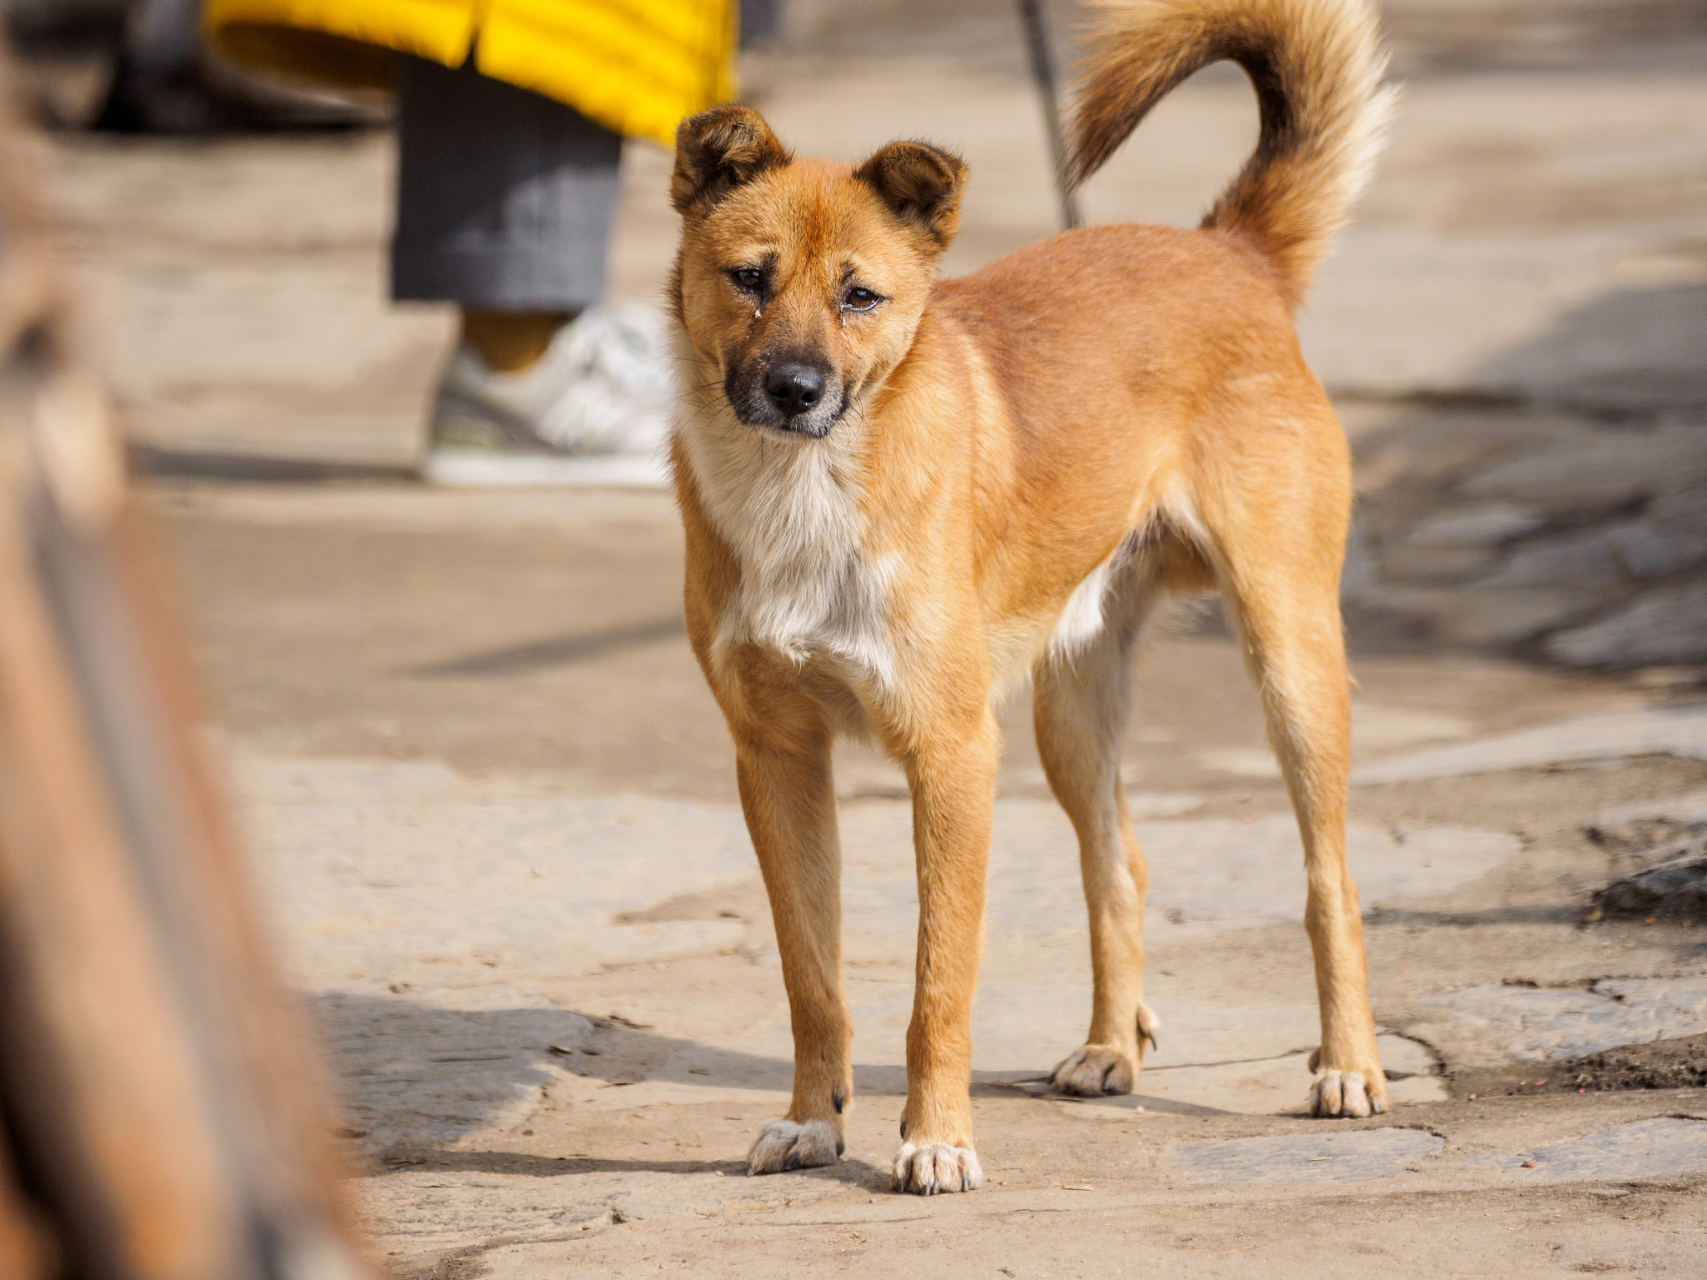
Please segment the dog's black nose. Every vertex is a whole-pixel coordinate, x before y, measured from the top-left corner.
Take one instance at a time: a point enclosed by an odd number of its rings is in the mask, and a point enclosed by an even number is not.
[[[782,412],[791,417],[808,411],[819,402],[824,393],[825,381],[822,374],[809,366],[791,363],[777,366],[768,373],[764,381],[764,389]]]

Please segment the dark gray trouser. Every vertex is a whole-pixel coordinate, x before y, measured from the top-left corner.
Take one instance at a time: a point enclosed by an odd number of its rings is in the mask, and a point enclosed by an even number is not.
[[[604,289],[610,225],[617,196],[622,138],[555,100],[479,74],[470,63],[457,70],[400,54],[395,69],[399,146],[398,205],[392,248],[393,299],[452,301],[472,310],[577,312],[600,299]]]

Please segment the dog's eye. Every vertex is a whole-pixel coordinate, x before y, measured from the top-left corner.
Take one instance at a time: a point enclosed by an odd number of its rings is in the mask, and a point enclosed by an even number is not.
[[[751,293],[759,293],[763,291],[764,281],[764,273],[761,269],[748,267],[734,269],[729,273],[732,280],[738,288]]]
[[[862,312],[872,310],[881,299],[874,291],[861,287],[852,287],[845,293],[842,305],[845,309]]]

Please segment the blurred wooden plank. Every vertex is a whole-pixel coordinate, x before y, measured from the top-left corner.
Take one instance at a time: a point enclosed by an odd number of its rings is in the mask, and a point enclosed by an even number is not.
[[[0,1174],[0,1277],[43,1270],[59,1254],[65,1275],[135,1280],[343,1280],[363,1274],[339,1188],[325,1087],[250,905],[232,829],[198,741],[194,689],[146,528],[125,486],[124,465],[103,392],[86,370],[32,191],[33,158],[12,119],[0,121],[0,956],[0,1105],[9,1142]]]

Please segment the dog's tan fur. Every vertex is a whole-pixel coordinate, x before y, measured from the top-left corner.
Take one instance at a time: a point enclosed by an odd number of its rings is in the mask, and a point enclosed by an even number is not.
[[[923,143],[892,143],[858,168],[790,156],[755,112],[719,107],[682,125],[671,192],[684,226],[673,291],[688,385],[672,455],[688,547],[686,610],[690,638],[735,739],[740,794],[773,910],[796,1047],[792,1106],[762,1129],[749,1158],[753,1173],[833,1161],[853,1088],[840,952],[839,855],[830,753],[837,735],[870,736],[905,767],[912,791],[920,916],[897,1187],[920,1193],[969,1189],[981,1181],[971,1132],[969,1011],[978,965],[998,737],[991,705],[1030,672],[1044,770],[1077,831],[1090,923],[1094,997],[1088,1040],[1054,1074],[1058,1087],[1079,1094],[1130,1091],[1155,1022],[1141,999],[1144,870],[1117,769],[1133,648],[1145,616],[1161,598],[1219,588],[1245,648],[1302,833],[1323,1034],[1310,1103],[1316,1115],[1367,1115],[1386,1101],[1367,998],[1357,895],[1343,862],[1349,709],[1337,592],[1350,500],[1347,448],[1325,395],[1302,361],[1289,317],[1376,152],[1386,107],[1373,20],[1364,0],[1108,0],[1076,117],[1078,175],[1091,173],[1164,92],[1201,65],[1231,57],[1250,70],[1264,117],[1260,148],[1198,230],[1109,225],[1057,236],[957,280],[935,280],[935,261],[954,233],[964,166]],[[823,372],[823,398],[804,409],[766,382],[793,360]]]

